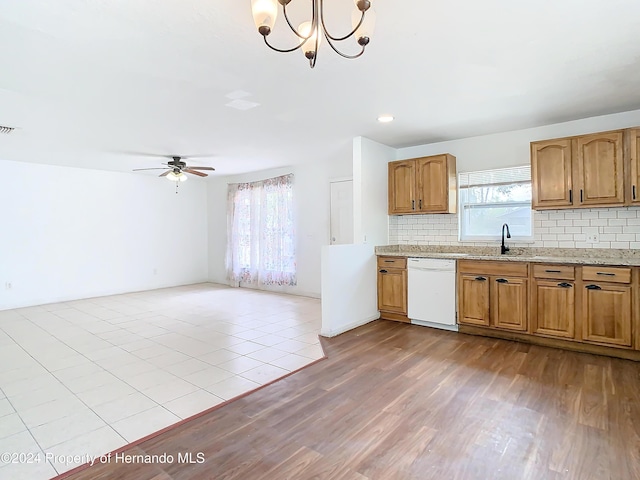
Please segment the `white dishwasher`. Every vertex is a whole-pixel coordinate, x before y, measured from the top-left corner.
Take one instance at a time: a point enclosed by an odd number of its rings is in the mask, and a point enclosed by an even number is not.
[[[456,261],[447,259],[408,258],[407,262],[408,270],[408,316],[413,324],[438,328],[455,331],[459,331],[456,320],[455,287],[455,269]]]

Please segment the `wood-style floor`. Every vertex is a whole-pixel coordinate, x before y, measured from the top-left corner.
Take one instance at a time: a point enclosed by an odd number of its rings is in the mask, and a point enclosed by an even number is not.
[[[100,464],[71,476],[75,479],[134,479],[138,480],[197,479],[326,479],[335,480],[382,479],[536,479],[640,479],[640,364],[630,361],[447,332],[379,320],[333,339],[322,340],[328,359],[127,450],[128,455],[174,455],[173,464]],[[203,453],[205,463],[179,464],[176,457],[182,452]]]

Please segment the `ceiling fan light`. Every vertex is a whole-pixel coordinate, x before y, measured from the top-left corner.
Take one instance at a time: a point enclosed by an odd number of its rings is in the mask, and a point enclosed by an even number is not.
[[[176,173],[173,171],[166,175],[166,177],[169,181],[178,182],[182,182],[186,181],[188,177],[183,173],[182,172]]]

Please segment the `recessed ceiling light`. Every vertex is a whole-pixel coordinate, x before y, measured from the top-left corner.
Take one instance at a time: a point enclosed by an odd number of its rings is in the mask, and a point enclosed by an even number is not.
[[[384,123],[388,123],[393,121],[394,119],[395,118],[391,115],[380,115],[377,119],[379,122]]]

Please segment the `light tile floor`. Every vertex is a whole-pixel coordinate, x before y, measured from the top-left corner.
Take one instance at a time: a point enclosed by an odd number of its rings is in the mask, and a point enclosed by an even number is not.
[[[47,479],[86,462],[87,458],[68,458],[74,456],[104,454],[298,369],[324,356],[318,338],[321,320],[320,300],[210,284],[195,285],[0,311],[0,453],[14,453],[14,458],[0,457],[0,479]]]

